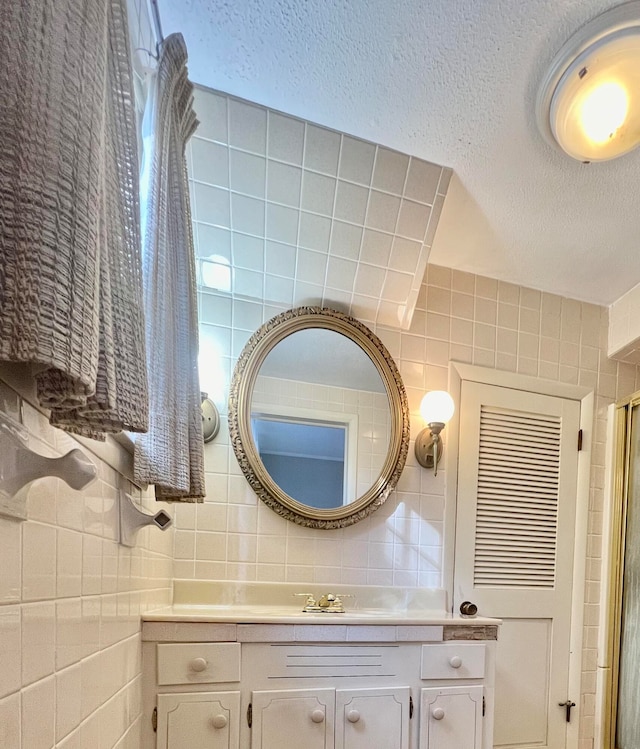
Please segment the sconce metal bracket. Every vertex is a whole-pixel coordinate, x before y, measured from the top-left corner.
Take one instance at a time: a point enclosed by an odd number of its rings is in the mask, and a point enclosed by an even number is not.
[[[416,458],[419,464],[426,468],[434,470],[434,475],[437,475],[437,466],[442,458],[443,450],[440,434],[445,425],[440,422],[432,422],[416,436],[414,449]]]
[[[201,406],[202,416],[203,438],[205,443],[212,441],[218,434],[220,426],[220,418],[219,413],[215,404],[205,393],[201,393],[202,399]]]

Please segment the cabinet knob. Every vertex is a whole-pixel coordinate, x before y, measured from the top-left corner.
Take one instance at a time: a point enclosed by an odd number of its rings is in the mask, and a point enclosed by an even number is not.
[[[353,709],[348,712],[347,717],[348,721],[352,723],[357,723],[360,719],[360,714],[358,710]]]
[[[324,711],[320,709],[317,709],[311,712],[311,720],[315,723],[321,723],[325,720],[325,715]]]
[[[216,729],[221,729],[227,727],[228,720],[226,716],[222,714],[218,714],[211,719],[212,726]]]
[[[445,717],[445,712],[441,707],[437,707],[432,711],[432,715],[435,720],[441,720]]]
[[[207,660],[201,657],[192,659],[189,663],[190,670],[196,672],[200,672],[204,671],[207,667]]]
[[[462,663],[462,658],[459,656],[453,656],[449,659],[449,663],[452,668],[457,669],[461,667]]]

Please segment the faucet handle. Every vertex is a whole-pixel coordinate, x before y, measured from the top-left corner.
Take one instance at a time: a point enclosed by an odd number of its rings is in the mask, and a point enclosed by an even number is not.
[[[317,603],[312,593],[294,593],[293,595],[296,597],[305,597],[306,599],[303,609],[303,613],[308,607],[317,607]]]

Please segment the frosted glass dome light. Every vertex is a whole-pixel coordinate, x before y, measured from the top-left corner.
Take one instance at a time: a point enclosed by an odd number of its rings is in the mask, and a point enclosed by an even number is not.
[[[436,423],[446,424],[452,418],[455,408],[453,400],[447,391],[431,391],[423,397],[420,406],[420,413],[422,417],[427,424]]]
[[[452,397],[445,391],[431,391],[424,396],[420,405],[420,414],[428,426],[421,431],[416,437],[414,447],[415,456],[419,464],[426,468],[432,468],[437,476],[437,467],[443,452],[440,434],[453,415],[455,407]]]
[[[609,10],[595,18],[571,37],[556,56],[540,87],[536,103],[536,111],[539,128],[546,139],[574,159],[585,162],[607,161],[628,153],[640,144],[640,2],[634,0]]]

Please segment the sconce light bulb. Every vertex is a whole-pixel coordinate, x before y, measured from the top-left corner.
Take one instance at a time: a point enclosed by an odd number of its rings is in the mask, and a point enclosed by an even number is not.
[[[452,397],[445,391],[431,391],[423,397],[420,407],[420,414],[428,426],[417,435],[415,442],[415,453],[418,463],[426,468],[432,468],[437,476],[437,467],[443,453],[440,433],[453,415],[455,406]]]
[[[435,423],[445,424],[452,418],[455,408],[453,400],[447,391],[430,391],[423,397],[420,407],[420,413],[426,424]]]

